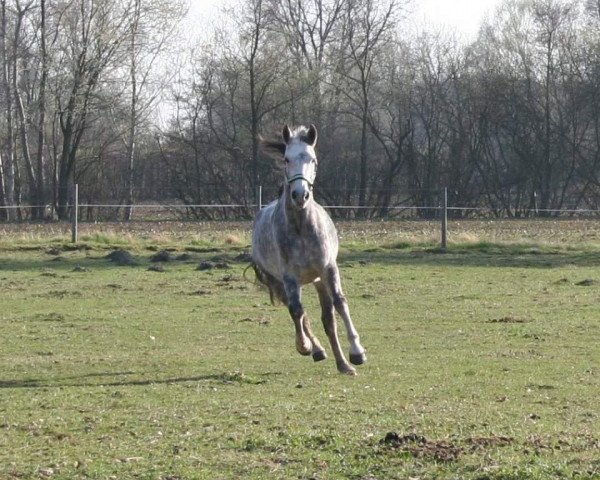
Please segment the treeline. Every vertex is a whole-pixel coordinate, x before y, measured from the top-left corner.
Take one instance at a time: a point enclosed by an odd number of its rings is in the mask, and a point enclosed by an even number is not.
[[[70,185],[79,183],[84,203],[110,202],[127,205],[140,201],[179,201],[189,206],[188,215],[211,218],[216,212],[196,205],[217,204],[247,205],[241,212],[250,216],[262,185],[264,201],[275,195],[282,176],[277,164],[260,152],[259,134],[278,134],[283,124],[316,124],[319,130],[317,195],[325,204],[370,206],[357,212],[368,216],[387,215],[395,205],[437,206],[441,187],[448,187],[450,205],[463,208],[454,214],[467,215],[472,207],[485,207],[498,216],[552,215],[556,209],[598,209],[600,202],[600,0],[507,0],[483,23],[476,39],[466,44],[447,32],[409,33],[410,5],[396,0],[243,0],[224,13],[208,40],[192,48],[183,48],[175,29],[184,17],[182,5],[167,0],[72,0],[68,2],[2,0],[1,56],[0,201],[4,205],[40,205],[40,209],[0,210],[1,215],[67,216]],[[124,206],[117,214],[129,219],[132,211]],[[426,218],[434,211],[424,208],[416,213]]]

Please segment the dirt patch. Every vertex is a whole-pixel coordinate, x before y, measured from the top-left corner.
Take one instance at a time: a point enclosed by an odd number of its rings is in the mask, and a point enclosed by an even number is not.
[[[206,271],[216,269],[229,269],[230,267],[228,263],[223,261],[214,262],[212,261],[203,261],[198,265],[197,270],[204,271]]]
[[[150,261],[155,263],[160,262],[170,262],[174,259],[172,255],[169,251],[165,250],[162,250],[153,255],[150,259]]]
[[[213,293],[209,290],[205,289],[200,289],[193,292],[189,293],[189,295],[196,296],[201,296],[210,295]]]
[[[252,257],[250,253],[241,253],[234,257],[234,261],[242,263],[247,263],[252,262]]]
[[[53,313],[43,314],[37,314],[32,317],[32,320],[38,321],[49,322],[64,322],[66,319],[64,314],[52,312]]]
[[[161,264],[157,264],[155,265],[151,265],[148,269],[148,271],[159,272],[165,272],[165,268]]]
[[[585,279],[575,283],[576,286],[593,286],[598,285],[599,282],[597,280],[591,279]]]
[[[456,440],[452,441],[446,440],[429,440],[423,436],[413,433],[405,435],[400,435],[395,432],[390,432],[379,442],[379,446],[385,451],[406,454],[419,459],[427,459],[445,463],[456,461],[461,455],[474,453],[496,448],[511,446],[515,443],[515,439],[507,436],[471,437],[464,440]]]
[[[490,450],[510,447],[521,449],[526,454],[540,455],[545,452],[555,451],[576,452],[596,452],[600,447],[600,440],[596,437],[587,433],[562,433],[555,437],[529,436],[525,439],[518,440],[509,436],[498,435],[469,437],[465,439],[439,440],[429,440],[424,436],[412,433],[404,435],[389,431],[377,444],[378,453],[408,455],[417,459],[432,460],[443,463],[455,462],[463,455],[475,454],[480,455]],[[532,414],[535,418],[539,419],[538,415]]]
[[[523,452],[526,454],[540,455],[545,451],[559,451],[579,453],[584,452],[596,452],[600,447],[600,440],[592,435],[586,433],[574,434],[564,434],[559,434],[557,438],[536,436],[534,435],[528,437],[523,443]]]
[[[395,432],[390,432],[380,441],[380,445],[391,451],[409,454],[416,458],[432,459],[438,462],[446,463],[456,461],[464,451],[463,447],[448,441],[430,441],[421,435],[411,434],[401,436]]]
[[[508,446],[514,444],[515,440],[514,438],[505,436],[494,436],[490,437],[472,437],[468,438],[465,442],[470,451],[473,452],[484,450],[491,448],[502,447]]]
[[[500,318],[494,319],[490,319],[486,322],[489,323],[496,323],[517,324],[528,323],[529,321],[523,318],[510,316],[506,316]]]
[[[269,319],[263,317],[259,318],[255,318],[247,317],[238,321],[238,323],[254,323],[259,326],[269,326],[271,322]]]
[[[106,258],[113,263],[119,266],[134,266],[138,264],[134,257],[128,251],[121,249],[112,252],[107,255]]]
[[[84,296],[81,292],[74,290],[68,290],[64,289],[62,290],[52,290],[45,293],[35,294],[36,297],[45,298],[59,298],[61,299],[66,297],[70,297],[79,298]]]

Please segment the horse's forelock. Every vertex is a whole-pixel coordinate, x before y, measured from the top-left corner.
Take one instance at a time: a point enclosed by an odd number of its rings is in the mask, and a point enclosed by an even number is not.
[[[291,141],[296,140],[298,140],[305,143],[310,144],[309,133],[309,129],[304,126],[300,126],[298,127],[292,131],[291,140]]]

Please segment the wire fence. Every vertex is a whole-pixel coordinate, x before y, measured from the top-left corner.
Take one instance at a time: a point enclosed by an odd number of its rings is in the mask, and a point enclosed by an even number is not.
[[[258,189],[258,203],[158,203],[154,202],[130,204],[108,202],[88,203],[79,203],[79,190],[76,184],[68,202],[63,208],[70,219],[73,243],[78,241],[78,222],[89,222],[98,223],[123,220],[125,211],[130,210],[129,220],[150,222],[177,220],[250,220],[257,211],[265,206],[262,189]],[[334,217],[351,220],[396,219],[420,219],[438,221],[440,226],[440,245],[444,250],[447,246],[448,230],[448,218],[499,218],[498,212],[488,207],[457,206],[448,204],[448,189],[428,191],[430,197],[437,200],[428,205],[401,204],[365,205],[326,204],[321,197],[319,202]],[[7,222],[57,220],[54,207],[49,205],[0,206],[0,220]],[[592,208],[565,208],[561,209],[521,208],[518,213],[518,218],[561,217],[600,219],[600,210]]]

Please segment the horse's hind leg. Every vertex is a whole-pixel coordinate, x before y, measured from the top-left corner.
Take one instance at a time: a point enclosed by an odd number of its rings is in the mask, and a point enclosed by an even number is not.
[[[297,351],[302,355],[310,355],[313,347],[312,342],[306,334],[304,325],[305,323],[304,319],[306,316],[303,307],[300,301],[300,295],[301,291],[299,283],[291,277],[285,275],[283,284],[288,303],[288,309],[294,323],[295,329],[295,342]]]
[[[314,283],[318,293],[322,311],[322,320],[324,328],[329,340],[336,362],[338,372],[353,375],[357,374],[355,370],[347,361],[343,353],[339,340],[337,332],[337,327],[334,314],[334,304],[326,286],[320,280]]]
[[[335,264],[327,270],[327,287],[333,299],[333,305],[342,318],[347,332],[347,337],[350,344],[350,362],[356,365],[360,365],[366,362],[366,355],[364,347],[361,345],[359,335],[352,322],[347,301],[343,293],[341,286],[341,281],[338,266]]]
[[[315,362],[321,361],[326,359],[327,357],[326,353],[324,349],[321,345],[319,341],[312,331],[310,321],[308,317],[305,312],[303,319],[303,324],[302,322],[304,332],[309,339],[312,344],[312,357]]]

